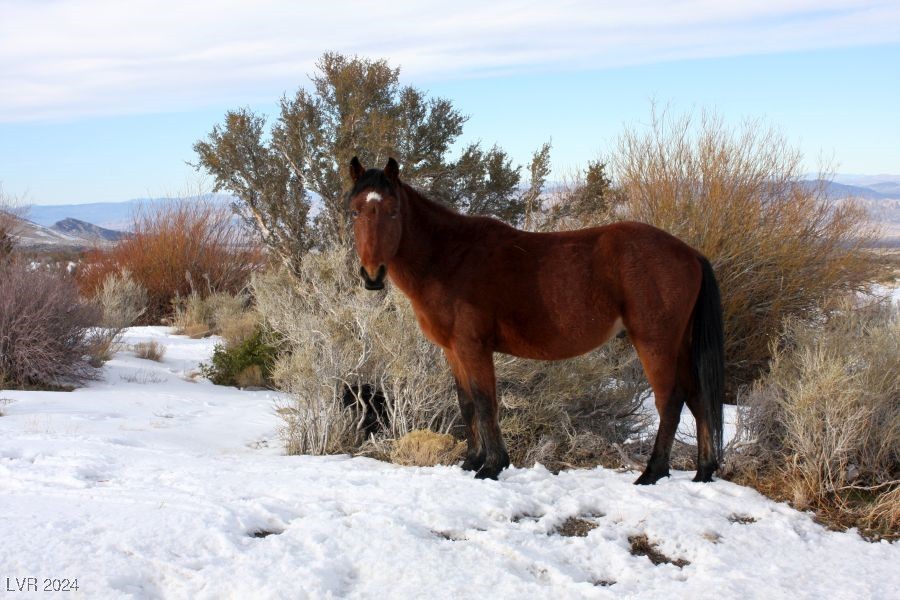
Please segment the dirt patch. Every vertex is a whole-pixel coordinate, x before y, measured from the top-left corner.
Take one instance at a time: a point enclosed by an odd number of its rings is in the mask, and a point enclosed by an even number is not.
[[[630,553],[635,556],[645,556],[655,565],[659,565],[664,563],[671,564],[681,568],[690,564],[690,562],[684,559],[677,559],[673,560],[664,554],[657,548],[655,543],[651,543],[645,534],[641,534],[628,537],[631,548]]]
[[[728,518],[729,522],[740,524],[749,524],[757,522],[757,519],[751,516],[747,515],[732,514]]]
[[[258,530],[248,532],[250,537],[258,539],[265,538],[271,535],[277,535],[283,533],[283,531]]]
[[[596,528],[597,524],[587,520],[575,517],[570,517],[555,529],[552,533],[566,537],[586,537],[590,531]]]

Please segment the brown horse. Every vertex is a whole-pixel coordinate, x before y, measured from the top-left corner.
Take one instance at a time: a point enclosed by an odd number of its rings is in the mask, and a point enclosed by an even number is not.
[[[349,166],[354,185],[350,197],[356,244],[366,289],[382,289],[386,275],[408,296],[424,335],[443,349],[456,380],[461,413],[467,429],[468,452],[462,468],[475,471],[478,478],[495,478],[510,463],[499,426],[493,353],[500,352],[526,358],[552,360],[569,358],[591,351],[624,329],[635,347],[654,394],[660,422],[652,454],[637,484],[651,484],[669,474],[669,456],[683,405],[687,403],[697,422],[698,470],[694,481],[711,481],[721,455],[724,384],[723,331],[719,291],[710,263],[700,253],[666,232],[645,224],[628,222],[575,231],[540,233],[521,231],[492,218],[460,215],[430,200],[400,180],[398,163],[391,157],[383,170],[365,170],[355,156]]]

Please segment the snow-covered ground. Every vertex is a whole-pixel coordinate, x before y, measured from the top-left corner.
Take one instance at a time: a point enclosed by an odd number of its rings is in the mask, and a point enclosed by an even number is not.
[[[652,487],[632,486],[636,474],[597,469],[552,474],[540,467],[510,469],[497,481],[479,481],[457,467],[406,468],[362,458],[284,456],[276,437],[275,393],[237,391],[187,377],[211,352],[214,341],[171,336],[165,328],[132,328],[126,342],[155,339],[168,347],[162,364],[140,359],[125,349],[104,367],[105,379],[70,393],[2,391],[0,426],[0,592],[6,597],[37,597],[40,593],[11,591],[35,578],[40,590],[48,579],[78,579],[73,597],[100,598],[518,598],[642,597],[652,598],[900,598],[900,544],[866,543],[855,532],[829,532],[806,515],[732,483],[693,484],[690,473],[680,472]],[[681,567],[630,554],[629,537],[643,534],[671,559],[690,562]],[[585,538],[559,535],[556,529],[572,516],[597,525]]]

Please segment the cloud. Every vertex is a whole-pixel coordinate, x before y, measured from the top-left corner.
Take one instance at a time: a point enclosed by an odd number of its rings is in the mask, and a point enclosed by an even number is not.
[[[677,60],[900,42],[900,6],[895,2],[860,2],[848,0],[792,0],[731,3],[712,0],[613,2],[528,2],[459,0],[453,3],[398,0],[374,3],[352,0],[310,3],[264,0],[252,3],[229,0],[198,2],[143,0],[118,1],[0,0],[0,122],[76,118],[84,116],[172,111],[223,103],[249,104],[270,100],[305,83],[319,55],[330,50],[387,59],[403,68],[404,79],[420,82],[533,70],[594,69]]]

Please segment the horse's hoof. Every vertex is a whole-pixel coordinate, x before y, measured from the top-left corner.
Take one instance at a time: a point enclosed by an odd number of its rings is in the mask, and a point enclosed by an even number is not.
[[[700,466],[695,476],[692,481],[695,482],[713,482],[713,474],[717,468],[716,464],[709,466]]]
[[[486,479],[497,480],[500,471],[496,469],[489,469],[484,467],[476,473],[475,476],[476,479]]]
[[[462,464],[461,467],[464,471],[479,471],[484,464],[484,457],[467,457]]]
[[[490,479],[497,480],[499,473],[510,465],[508,454],[504,450],[498,457],[492,457],[492,460],[487,461],[476,474],[475,477],[479,479]]]
[[[664,472],[656,473],[648,470],[643,473],[634,483],[636,485],[652,485],[656,483],[661,478],[670,476],[668,470]]]

